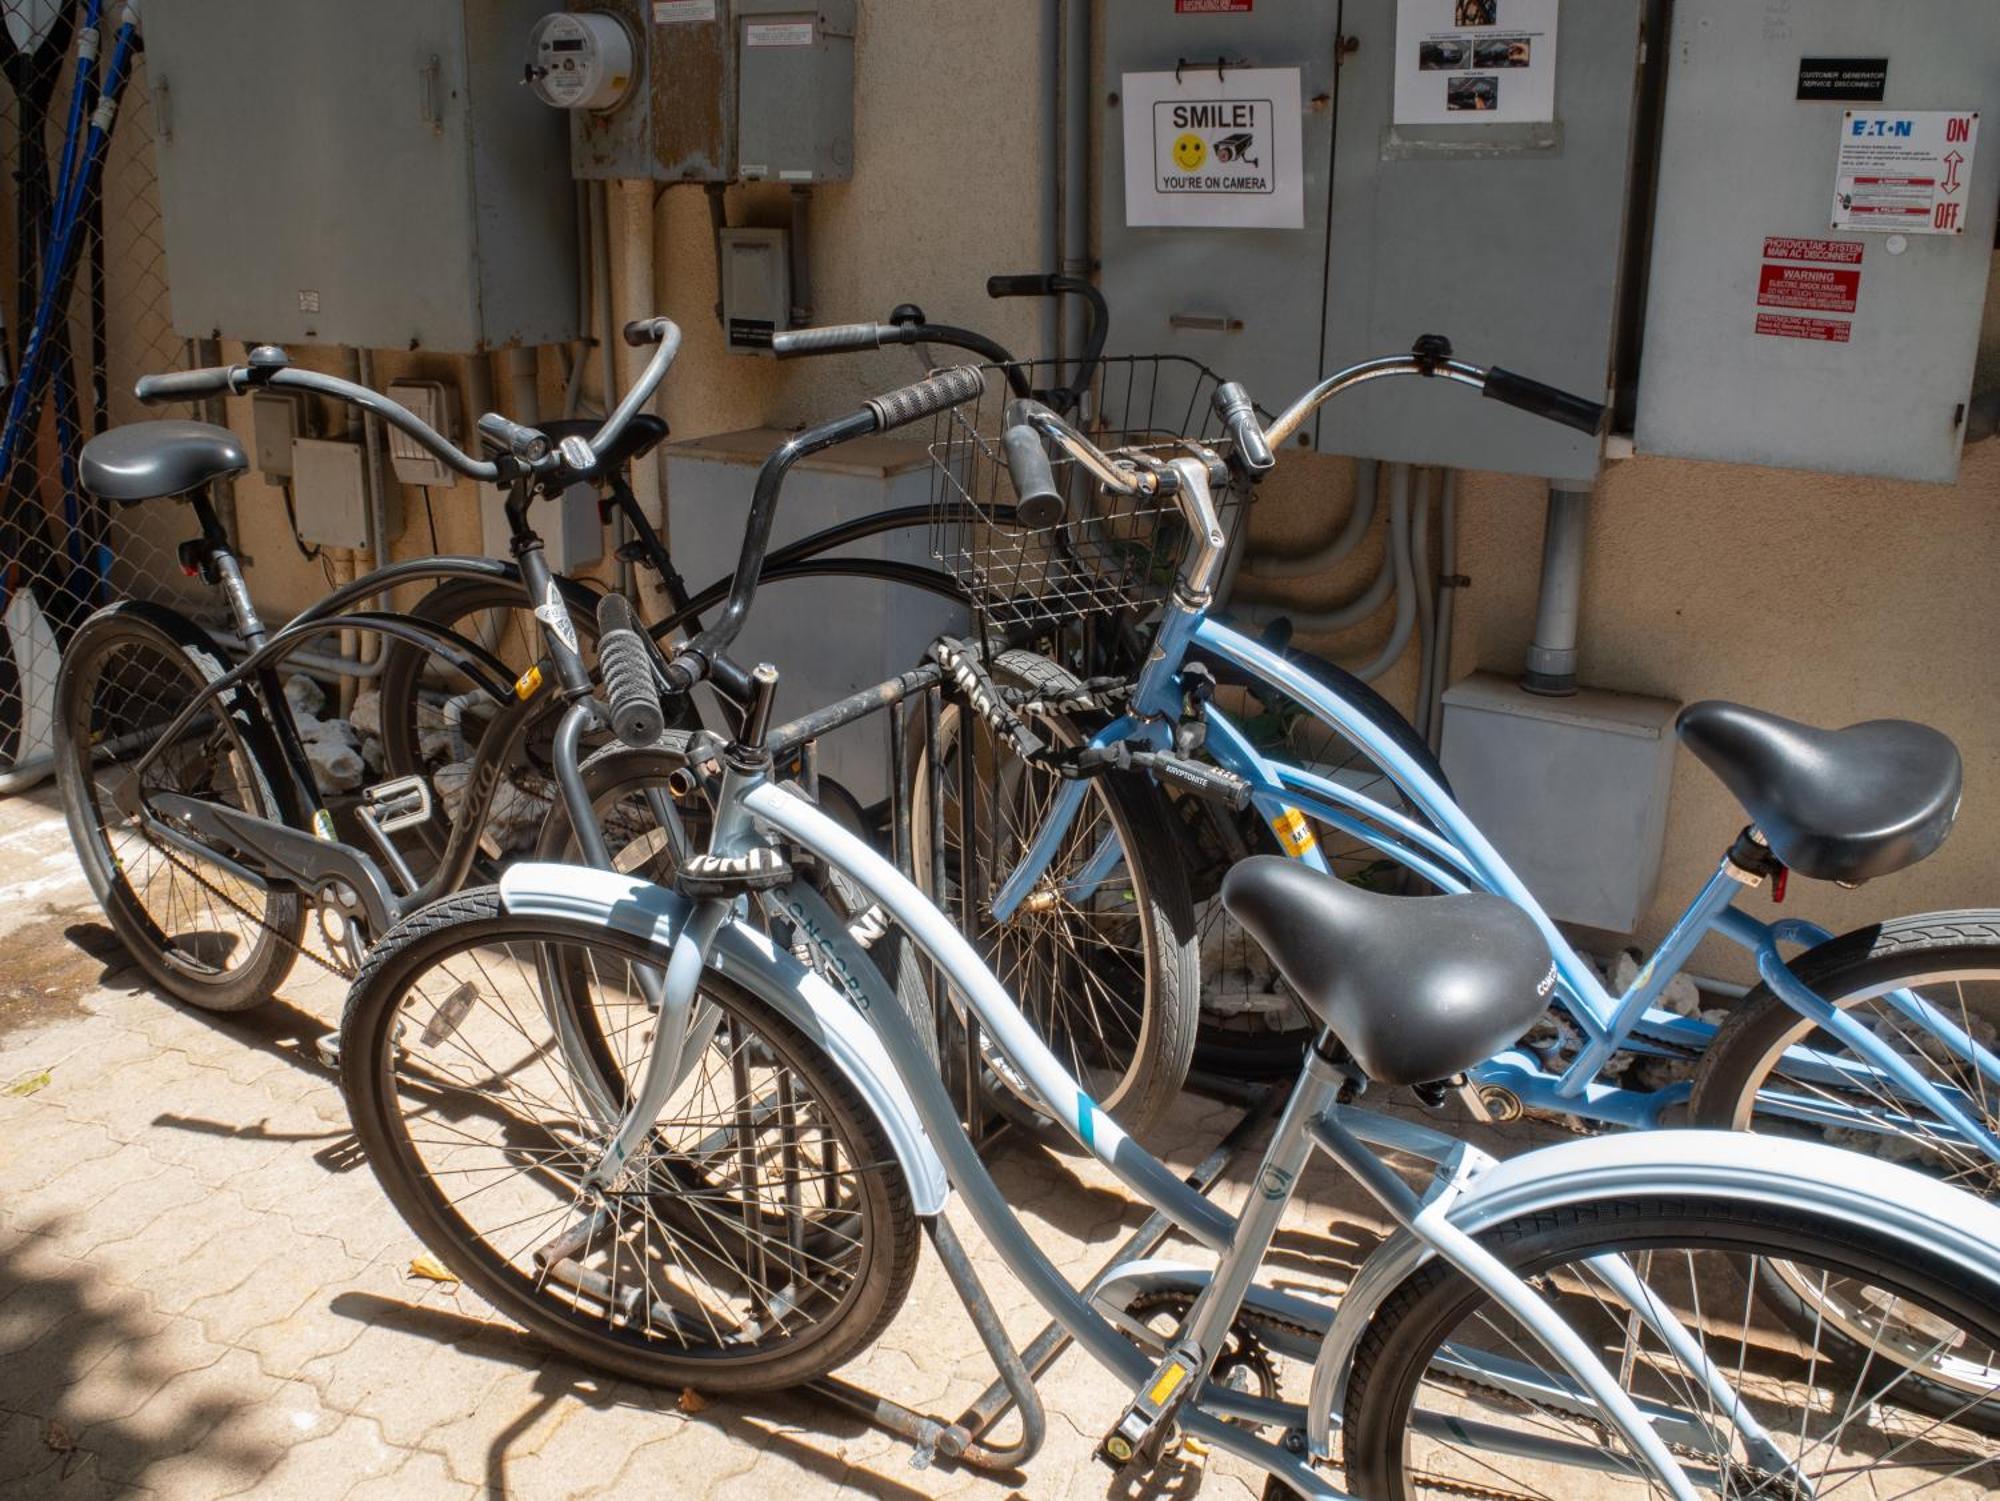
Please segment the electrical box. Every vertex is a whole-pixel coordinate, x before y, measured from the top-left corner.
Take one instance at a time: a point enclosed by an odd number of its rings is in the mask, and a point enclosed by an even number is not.
[[[1670,700],[1586,689],[1566,698],[1530,695],[1514,679],[1478,672],[1449,687],[1443,696],[1441,760],[1461,806],[1555,919],[1624,934],[1633,933],[1653,901],[1662,859],[1676,739],[1673,724],[1681,706]]]
[[[184,0],[146,12],[147,64],[157,115],[156,152],[174,329],[183,336],[462,352],[577,337],[577,234],[562,122],[521,88],[520,40],[547,0]]]
[[[725,228],[718,231],[724,327],[730,353],[770,355],[773,334],[790,328],[791,277],[788,230],[769,228]]]
[[[1644,453],[1939,482],[1955,480],[1994,241],[2000,113],[2000,7],[1987,0],[1789,0],[1783,5],[1746,6],[1739,0],[1675,0],[1634,439]]]
[[[732,655],[746,665],[769,660],[781,669],[775,720],[813,710],[914,667],[937,635],[969,629],[965,608],[924,591],[867,579],[811,577],[764,585]],[[677,565],[693,589],[733,574],[758,466],[790,435],[773,429],[756,429],[673,443],[667,450],[669,536]],[[789,477],[772,536],[772,550],[830,525],[894,507],[927,507],[932,489],[926,445],[877,437],[857,440],[802,460]],[[819,769],[867,807],[889,796],[885,770],[886,718],[874,715],[822,739]],[[865,539],[841,550],[841,555],[933,566],[926,527],[918,526]]]
[[[544,554],[553,572],[567,575],[603,557],[603,527],[598,508],[598,491],[588,483],[571,484],[558,498],[538,498],[532,502],[528,520],[543,540]],[[480,510],[483,554],[490,557],[510,557],[512,532],[503,510],[510,492],[501,486],[478,481],[476,488]]]
[[[732,0],[589,0],[569,7],[572,18],[616,25],[629,39],[637,73],[607,107],[549,86],[564,64],[579,54],[542,50],[567,41],[538,24],[531,37],[530,77],[553,65],[557,73],[536,79],[536,92],[547,102],[569,111],[572,172],[583,179],[637,178],[664,181],[730,182],[736,175],[736,46],[732,27]]]
[[[743,179],[801,183],[850,180],[853,166],[855,0],[822,0],[816,5],[799,5],[796,0],[735,0],[740,44],[738,63],[739,172]]]
[[[304,393],[262,389],[253,393],[251,400],[255,466],[265,475],[273,479],[289,478],[293,473],[293,445],[298,438],[309,435],[310,408]]]
[[[302,438],[292,444],[290,469],[299,536],[307,543],[357,550],[368,545],[363,446],[352,441]]]
[[[418,419],[453,443],[458,441],[459,400],[456,385],[434,380],[405,379],[391,382],[385,395],[412,412]],[[393,473],[401,484],[449,488],[457,483],[456,471],[398,428],[384,424]]]
[[[1321,373],[1327,278],[1325,255],[1342,7],[1334,4],[1271,4],[1190,14],[1159,0],[1104,0],[1101,72],[1094,98],[1102,168],[1097,200],[1100,284],[1114,313],[1113,347],[1116,352],[1185,355],[1243,383],[1269,410],[1279,410]],[[1298,69],[1299,115],[1269,122],[1276,129],[1299,128],[1302,199],[1298,228],[1127,226],[1125,133],[1127,75],[1178,75],[1190,98],[1227,90],[1228,77],[1252,69]]]
[[[1324,371],[1408,349],[1420,333],[1443,333],[1468,362],[1495,364],[1588,397],[1604,399],[1610,383],[1641,59],[1642,0],[1550,0],[1544,8],[1553,32],[1521,39],[1527,57],[1505,55],[1522,0],[1501,0],[1493,42],[1480,29],[1458,30],[1448,1],[1344,0],[1340,14],[1348,48],[1336,101],[1323,354]],[[1355,389],[1323,408],[1319,440],[1325,450],[1374,458],[1590,481],[1600,465],[1599,439],[1427,381],[1391,380]],[[1511,120],[1451,87],[1494,83],[1500,105],[1541,66],[1553,66],[1552,120]],[[1412,76],[1420,103],[1442,102],[1444,124],[1409,106]],[[1276,410],[1297,392],[1252,392]],[[1469,38],[1470,57],[1455,62],[1447,49]],[[1404,108],[1397,108],[1397,75],[1407,83]],[[1480,67],[1493,47],[1503,48],[1494,67]]]

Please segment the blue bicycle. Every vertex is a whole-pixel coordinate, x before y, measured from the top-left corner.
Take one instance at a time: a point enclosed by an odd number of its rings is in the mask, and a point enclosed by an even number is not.
[[[1375,695],[1233,628],[1210,612],[1228,541],[1218,501],[1270,469],[1277,450],[1323,402],[1365,381],[1404,376],[1447,380],[1549,419],[1594,431],[1601,407],[1512,373],[1458,362],[1443,339],[1423,339],[1412,354],[1370,361],[1326,378],[1266,427],[1240,385],[1209,383],[1209,441],[1148,440],[1107,448],[1033,400],[1010,399],[997,434],[953,413],[932,452],[958,521],[939,549],[997,628],[1100,611],[1144,612],[1151,639],[1135,680],[1060,697],[1015,686],[1036,673],[1032,653],[964,649],[965,671],[984,673],[995,688],[976,754],[979,788],[1032,788],[1015,800],[1035,817],[952,853],[953,884],[968,883],[985,945],[1052,912],[1087,911],[1108,892],[1174,901],[1176,872],[1088,811],[1097,781],[1149,779],[1168,820],[1211,831],[1243,854],[1273,849],[1361,884],[1415,891],[1500,893],[1531,914],[1556,957],[1561,1020],[1450,1081],[1480,1116],[1505,1119],[1531,1110],[1576,1122],[1651,1129],[1682,1108],[1697,1123],[1830,1140],[1914,1165],[1992,1197],[2000,1183],[2000,913],[1961,912],[1900,919],[1839,937],[1801,918],[1759,919],[1738,903],[1767,882],[1781,895],[1788,874],[1852,885],[1898,871],[1934,852],[1951,829],[1962,784],[1959,756],[1947,737],[1920,725],[1884,720],[1826,732],[1728,703],[1696,703],[1680,717],[1681,740],[1735,792],[1751,819],[1637,975],[1618,993],[1565,937],[1455,801],[1422,741]],[[1719,1024],[1662,1007],[1663,992],[1710,932],[1749,949],[1762,980]],[[1289,1033],[1290,991],[1273,975],[1267,1046],[1297,1050],[1311,1035],[1304,1009]],[[1168,784],[1158,752],[1204,755],[1218,786]],[[1036,529],[977,525],[978,510],[1002,504]],[[1112,403],[1098,403],[1098,432],[1131,436]],[[1171,1013],[1187,999],[1148,996],[1147,1010]],[[1154,970],[1158,982],[1189,985],[1188,973]],[[1298,756],[1303,731],[1322,749]],[[1263,725],[1230,711],[1245,701]]]

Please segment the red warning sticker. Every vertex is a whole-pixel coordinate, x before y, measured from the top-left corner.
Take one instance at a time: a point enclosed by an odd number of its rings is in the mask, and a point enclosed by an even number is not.
[[[1765,263],[1761,269],[1757,301],[1759,306],[1836,313],[1852,313],[1856,310],[1861,272],[1857,269]]]
[[[1845,320],[1803,316],[1760,313],[1756,319],[1755,332],[1762,335],[1844,344],[1849,342],[1851,324]]]
[[[1865,247],[1863,242],[1771,236],[1763,241],[1763,256],[1765,260],[1793,261],[1810,263],[1856,265],[1861,264]]]

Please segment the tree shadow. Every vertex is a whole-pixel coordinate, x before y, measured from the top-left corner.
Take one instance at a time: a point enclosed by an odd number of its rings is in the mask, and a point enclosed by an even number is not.
[[[144,1485],[151,1468],[199,1445],[211,1463],[255,1481],[282,1457],[282,1448],[267,1442],[218,1432],[268,1399],[260,1393],[195,1397],[175,1412],[169,1428],[137,1418],[144,1401],[184,1369],[161,1354],[142,1294],[106,1283],[87,1262],[52,1255],[45,1239],[71,1222],[62,1217],[0,1237],[0,1489],[47,1498],[120,1494]]]

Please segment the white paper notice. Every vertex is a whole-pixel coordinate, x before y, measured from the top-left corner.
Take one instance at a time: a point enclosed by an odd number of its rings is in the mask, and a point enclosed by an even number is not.
[[[1204,70],[1189,64],[1177,79],[1173,72],[1124,74],[1121,84],[1127,225],[1146,226],[1296,229],[1303,227],[1303,159],[1299,69],[1292,68]]]
[[[1489,124],[1550,122],[1554,117],[1558,0],[1398,0],[1393,121],[1397,124]]]
[[[1979,121],[1978,111],[1877,112],[1847,111],[1842,119],[1832,219],[1834,229],[1912,234],[1963,234]]]

